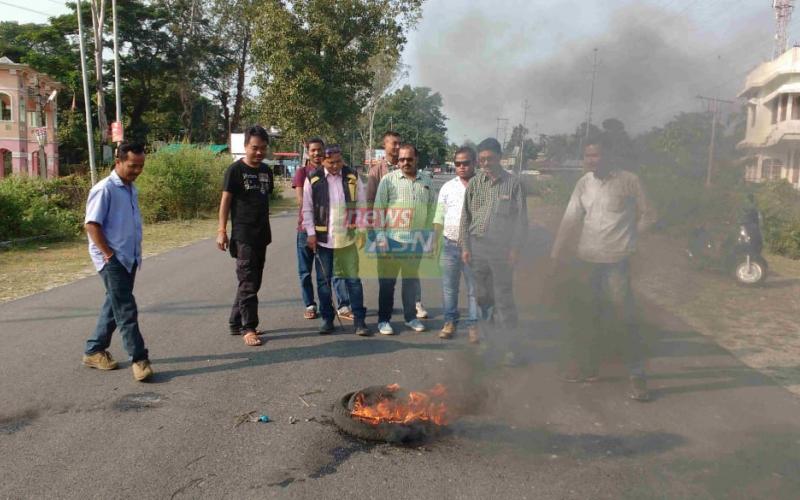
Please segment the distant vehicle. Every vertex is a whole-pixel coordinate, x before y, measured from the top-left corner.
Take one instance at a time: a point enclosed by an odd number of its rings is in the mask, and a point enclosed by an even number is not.
[[[745,210],[737,225],[723,224],[719,238],[704,227],[696,227],[690,232],[687,253],[691,261],[701,268],[714,268],[731,274],[739,284],[746,286],[760,285],[767,279],[768,265],[762,255],[763,241],[761,230],[761,214],[755,209]]]

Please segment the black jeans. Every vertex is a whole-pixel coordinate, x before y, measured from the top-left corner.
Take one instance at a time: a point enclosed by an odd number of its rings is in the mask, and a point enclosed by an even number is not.
[[[420,295],[420,283],[418,275],[421,257],[421,253],[410,251],[403,251],[408,246],[393,240],[389,239],[389,250],[378,257],[379,299],[378,322],[390,322],[394,303],[394,294],[398,275],[402,275],[402,300],[404,320],[408,322],[416,318],[416,303]]]
[[[266,252],[266,245],[254,245],[238,241],[234,241],[230,244],[235,245],[234,253],[236,258],[236,274],[238,281],[238,286],[236,296],[231,311],[229,322],[231,333],[237,333],[255,330],[259,323],[258,312],[258,298],[257,294],[261,286]]]
[[[124,347],[132,361],[148,360],[148,353],[138,325],[138,310],[133,293],[133,289],[137,267],[135,263],[129,273],[119,261],[113,256],[99,273],[103,281],[106,291],[106,296],[99,315],[94,333],[86,344],[85,353],[88,355],[105,350],[109,347],[114,330],[119,327],[122,337]]]

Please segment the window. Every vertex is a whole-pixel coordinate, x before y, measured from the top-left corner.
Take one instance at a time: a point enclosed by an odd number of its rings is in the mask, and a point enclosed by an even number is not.
[[[0,93],[0,121],[12,121],[12,104],[10,96],[4,93]]]
[[[783,94],[780,98],[780,121],[785,121],[787,117],[787,113],[789,98],[788,94]]]
[[[791,119],[794,120],[800,120],[800,95],[793,97],[793,101],[792,114]]]
[[[757,112],[757,106],[755,105],[751,105],[749,106],[750,118],[750,126],[751,128],[755,126],[756,122]]]
[[[766,158],[767,159],[762,160],[761,179],[764,180],[776,180],[780,179],[783,162],[779,160]]]
[[[28,116],[27,121],[30,127],[39,127],[46,126],[46,121],[43,125],[41,118],[42,114],[35,111],[28,111],[27,114]],[[46,114],[45,117],[46,120]]]
[[[0,150],[0,156],[2,156],[2,167],[3,177],[9,177],[12,173],[12,155],[11,151],[4,149]]]
[[[771,108],[772,108],[771,120],[771,124],[776,124],[778,120],[779,102],[779,98],[774,98],[776,99],[773,99]]]

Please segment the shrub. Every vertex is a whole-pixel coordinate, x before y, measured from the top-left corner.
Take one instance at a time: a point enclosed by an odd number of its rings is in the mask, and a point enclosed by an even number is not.
[[[62,239],[79,234],[82,222],[82,208],[88,188],[88,181],[77,176],[73,176],[51,180],[14,176],[0,181],[0,240],[6,240],[29,237],[45,236],[49,239]]]
[[[562,207],[566,206],[579,176],[580,175],[564,175],[552,176],[548,175],[534,176],[523,176],[526,193],[530,196],[534,196],[541,197],[546,204]]]
[[[767,244],[771,252],[795,259],[800,259],[800,194],[788,182],[780,181],[763,184],[756,194],[756,199],[758,206],[762,213],[764,224],[762,230]]]
[[[173,219],[192,218],[216,207],[218,203],[224,172],[230,162],[228,157],[216,155],[208,150],[187,146],[175,151],[161,151],[148,155],[144,170],[136,182],[139,190],[139,200],[143,218],[149,222]]]

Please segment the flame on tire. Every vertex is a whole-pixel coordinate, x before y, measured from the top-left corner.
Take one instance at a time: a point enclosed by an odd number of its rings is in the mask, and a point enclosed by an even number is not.
[[[395,383],[386,387],[389,393],[373,404],[365,404],[363,393],[357,393],[355,397],[351,416],[373,425],[383,423],[410,424],[421,422],[429,422],[439,425],[446,425],[448,421],[448,409],[445,401],[447,394],[445,386],[439,383],[426,392],[409,391],[407,397],[400,396],[400,386]]]

